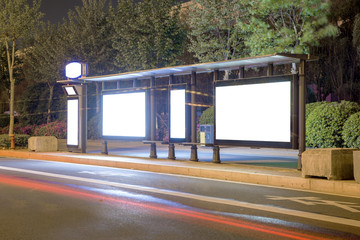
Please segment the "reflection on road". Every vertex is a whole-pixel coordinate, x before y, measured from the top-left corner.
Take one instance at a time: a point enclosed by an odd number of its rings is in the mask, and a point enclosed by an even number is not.
[[[17,187],[26,188],[49,193],[68,196],[73,198],[77,198],[109,204],[115,206],[119,204],[122,206],[139,208],[146,210],[150,210],[153,214],[160,215],[171,220],[189,221],[193,224],[207,225],[212,228],[226,228],[226,231],[243,233],[247,231],[265,234],[270,239],[297,239],[301,240],[310,239],[322,240],[327,238],[323,236],[316,236],[316,233],[301,233],[294,230],[283,229],[277,227],[234,218],[229,216],[197,211],[174,205],[171,201],[156,201],[156,198],[141,194],[133,193],[129,193],[125,191],[103,190],[99,190],[98,188],[86,187],[77,188],[68,184],[41,181],[3,175],[0,175],[0,183]]]

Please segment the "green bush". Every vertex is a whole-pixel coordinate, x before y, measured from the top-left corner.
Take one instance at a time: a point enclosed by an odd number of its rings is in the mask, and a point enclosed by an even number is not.
[[[344,125],[342,134],[345,148],[346,147],[353,148],[360,148],[360,112],[357,112],[349,117],[347,121],[346,121]]]
[[[201,125],[208,124],[214,124],[214,108],[213,106],[208,108],[202,113],[202,114],[199,120],[199,124]]]
[[[337,147],[343,147],[343,140],[342,136],[343,128],[344,124],[349,117],[351,115],[359,111],[360,107],[357,103],[351,102],[343,101],[339,103],[334,102],[317,106],[309,115],[306,121],[306,133],[307,131],[306,142],[308,147],[324,148]]]
[[[88,133],[88,139],[101,139],[102,135],[101,130],[102,121],[101,120],[100,114],[96,115],[94,115],[88,122],[88,130],[87,135]]]
[[[26,148],[28,144],[28,139],[31,137],[28,135],[15,135],[15,146],[18,147],[22,148]],[[10,146],[9,135],[5,134],[1,134],[3,135],[0,135],[0,148],[9,148]]]
[[[322,102],[318,102],[310,103],[306,104],[306,111],[305,115],[306,119],[308,118],[310,114],[316,107],[321,106],[327,104],[329,104],[329,102],[324,101]]]

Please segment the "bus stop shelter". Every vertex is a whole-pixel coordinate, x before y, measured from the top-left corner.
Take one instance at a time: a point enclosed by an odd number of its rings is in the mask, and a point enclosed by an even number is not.
[[[169,114],[169,140],[164,143],[169,145],[169,159],[175,159],[174,152],[175,143],[191,146],[191,161],[198,161],[197,150],[197,108],[202,106],[196,100],[197,95],[208,95],[212,97],[212,104],[214,108],[214,125],[212,129],[212,144],[206,145],[213,148],[213,163],[220,163],[219,151],[221,146],[269,147],[299,149],[298,169],[301,169],[301,156],[305,149],[305,114],[306,80],[305,74],[306,62],[312,59],[308,54],[275,54],[225,61],[161,68],[98,76],[84,76],[87,74],[77,74],[67,80],[62,81],[68,96],[68,144],[69,150],[76,149],[86,153],[87,130],[86,101],[87,84],[95,82],[102,83],[102,102],[100,111],[102,122],[102,137],[104,141],[104,152],[106,152],[106,142],[113,139],[140,140],[150,145],[150,158],[156,158],[156,144],[160,143],[156,138],[156,99],[159,91],[167,91],[167,106]],[[208,92],[198,90],[199,81],[198,76],[204,73],[212,74]],[[256,72],[258,68],[266,69],[265,74],[258,76],[247,76],[250,68]],[[279,66],[285,66],[292,71],[284,71],[277,73],[274,69]],[[224,72],[230,72],[235,73],[235,77],[224,79]]]

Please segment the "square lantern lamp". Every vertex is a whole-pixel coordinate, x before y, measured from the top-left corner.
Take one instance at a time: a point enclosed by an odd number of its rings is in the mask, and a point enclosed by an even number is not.
[[[83,76],[87,76],[88,72],[87,64],[78,62],[72,62],[68,64],[67,64],[65,68],[65,74],[67,78],[72,79],[77,79],[83,77]]]

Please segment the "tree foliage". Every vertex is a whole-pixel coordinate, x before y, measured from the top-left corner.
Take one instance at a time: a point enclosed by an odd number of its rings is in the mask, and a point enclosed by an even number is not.
[[[77,6],[75,9],[68,12],[68,21],[64,25],[68,43],[68,47],[71,53],[67,56],[74,60],[84,62],[88,64],[91,75],[95,75],[108,74],[114,72],[114,66],[113,59],[115,55],[112,46],[113,29],[111,15],[110,13],[113,9],[108,0],[82,0],[82,6]]]
[[[200,62],[210,62],[227,60],[247,56],[248,52],[245,48],[244,42],[247,35],[241,26],[241,23],[249,18],[249,13],[250,1],[244,0],[210,0],[194,0],[189,12],[189,18],[188,22],[190,30],[189,34],[190,42],[189,50],[194,53]]]
[[[15,64],[16,44],[21,40],[28,38],[32,35],[34,29],[42,15],[39,11],[40,1],[34,0],[32,6],[29,5],[26,0],[0,0],[0,41],[4,43],[6,48],[10,86],[10,121],[9,134],[11,142],[11,148],[15,147],[13,135],[14,119],[15,80],[14,75]]]
[[[120,0],[117,9],[114,15],[114,27],[115,33],[113,41],[113,47],[117,50],[117,54],[115,60],[116,65],[123,71],[128,71],[145,69],[169,66],[176,64],[178,55],[181,54],[186,35],[179,21],[179,7],[173,7],[174,0],[146,0],[142,2],[134,3],[130,0]]]
[[[248,32],[252,33],[246,40],[246,45],[251,51],[251,55],[259,55],[279,52],[298,53],[309,53],[309,46],[318,44],[320,39],[329,36],[333,36],[337,34],[337,28],[333,25],[329,23],[327,18],[328,12],[328,3],[321,0],[285,0],[281,1],[275,0],[256,0],[251,2],[251,6],[249,9],[251,15],[249,23],[242,24]]]
[[[339,101],[341,100],[360,101],[360,80],[359,75],[360,71],[359,58],[359,52],[357,48],[359,47],[360,25],[359,21],[360,7],[360,0],[332,0],[329,15],[329,21],[337,26],[339,34],[335,37],[328,37],[321,40],[319,45],[311,48],[310,53],[319,57],[319,61],[310,64],[310,71],[308,75],[313,77],[308,80],[317,85],[318,95],[318,101],[325,100],[325,97],[331,94]]]
[[[58,26],[47,23],[34,37],[34,45],[26,51],[26,63],[28,67],[26,70],[27,78],[33,80],[29,87],[39,87],[41,82],[47,86],[46,96],[47,102],[44,106],[43,101],[36,108],[31,108],[32,103],[28,102],[22,102],[19,106],[20,113],[26,115],[35,113],[31,112],[36,109],[39,113],[40,110],[47,112],[45,119],[47,123],[52,122],[51,116],[57,116],[51,113],[54,110],[60,110],[53,106],[54,91],[57,81],[64,79],[63,74],[64,68],[70,54],[68,47],[68,44],[64,28],[60,25]],[[31,116],[37,120],[38,116]],[[41,97],[44,99],[45,95]],[[43,106],[42,109],[38,107]],[[22,119],[29,119],[26,117]],[[43,114],[39,115],[43,117]]]

